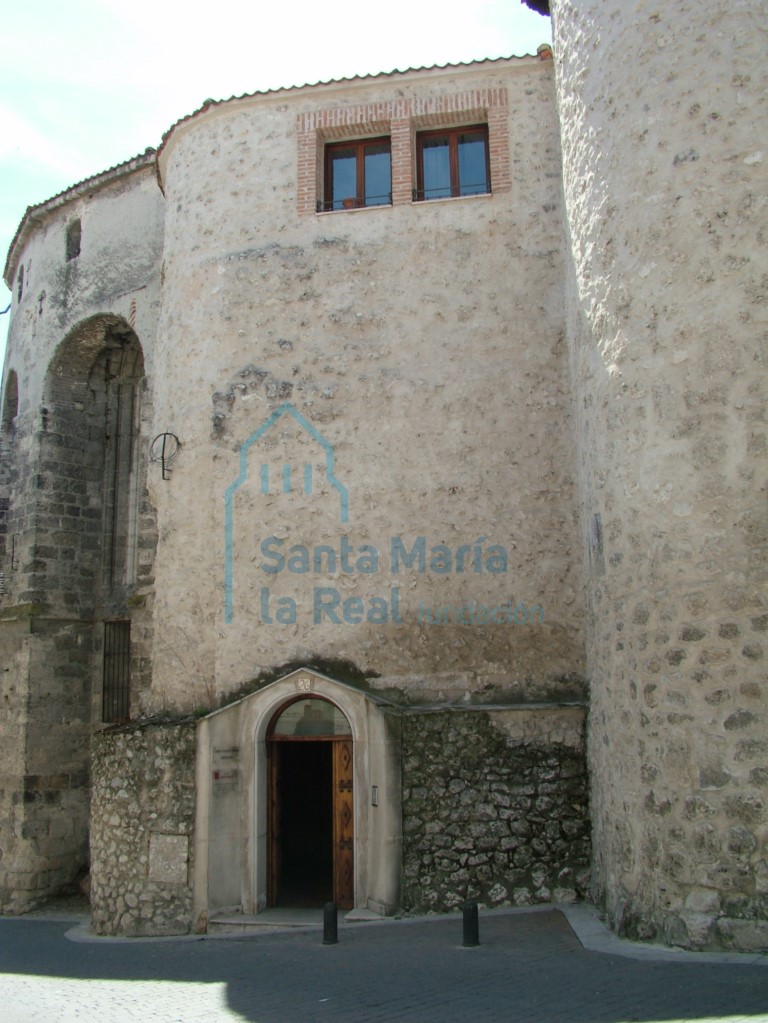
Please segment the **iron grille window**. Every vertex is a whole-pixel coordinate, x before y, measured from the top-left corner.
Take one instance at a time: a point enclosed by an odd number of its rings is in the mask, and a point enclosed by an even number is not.
[[[322,210],[340,210],[391,204],[391,158],[389,137],[337,143],[326,146],[325,155],[325,199]]]
[[[102,715],[102,721],[106,723],[115,723],[127,721],[130,715],[130,621],[105,622],[104,633]]]

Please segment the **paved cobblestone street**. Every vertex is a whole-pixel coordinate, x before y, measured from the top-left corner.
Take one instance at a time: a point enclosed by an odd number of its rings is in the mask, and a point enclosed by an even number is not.
[[[0,1018],[6,1023],[125,1023],[221,1023],[235,1021],[282,1023],[405,1021],[490,1021],[553,1023],[650,1023],[768,1021],[768,960],[764,957],[711,957],[629,946],[604,933],[586,911],[572,917],[586,947],[561,911],[481,914],[479,948],[461,948],[461,917],[341,925],[338,945],[323,946],[319,929],[267,931],[256,936],[120,941],[87,938],[83,922],[45,917],[0,918]],[[595,951],[601,945],[615,952]]]

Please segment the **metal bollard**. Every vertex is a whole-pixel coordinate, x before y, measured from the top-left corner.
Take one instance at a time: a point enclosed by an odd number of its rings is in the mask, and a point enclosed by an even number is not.
[[[469,901],[463,904],[463,947],[475,947],[480,944],[479,937],[479,923],[478,906],[476,902]]]
[[[323,936],[322,945],[328,945],[336,944],[338,941],[337,916],[337,908],[333,902],[329,902],[324,905],[323,928]]]

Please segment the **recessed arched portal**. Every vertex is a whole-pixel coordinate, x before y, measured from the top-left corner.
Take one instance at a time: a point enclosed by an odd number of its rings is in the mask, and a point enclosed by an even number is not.
[[[55,572],[49,557],[46,587],[55,579],[62,591],[61,605],[91,618],[110,617],[137,579],[139,544],[139,509],[145,469],[140,459],[141,401],[144,384],[144,360],[141,344],[132,327],[121,317],[105,313],[80,322],[61,342],[50,364],[45,385],[40,461],[51,466],[45,490],[38,507],[47,519],[60,514],[59,507],[78,505],[84,510],[75,524],[60,526],[68,539],[59,552],[64,565]]]
[[[197,741],[197,798],[194,870],[195,907],[200,928],[216,911],[255,914],[271,905],[318,905],[333,898],[341,908],[367,909],[385,915],[400,905],[402,825],[400,716],[397,708],[381,697],[330,678],[313,669],[299,669],[267,685],[247,697],[200,720]]]
[[[275,715],[267,732],[268,796],[268,901],[270,905],[312,907],[332,901],[341,909],[352,909],[354,904],[354,757],[351,725],[341,710],[322,696],[300,697],[289,700]]]

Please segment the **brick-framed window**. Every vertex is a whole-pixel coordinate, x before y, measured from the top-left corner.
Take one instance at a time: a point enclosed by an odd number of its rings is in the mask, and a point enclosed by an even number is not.
[[[491,192],[490,164],[487,123],[465,127],[420,132],[417,136],[417,187],[414,193],[414,201],[485,194]]]
[[[324,168],[324,195],[322,204],[318,203],[318,210],[334,210],[359,208],[392,204],[391,142],[389,136],[327,143],[325,147]]]
[[[391,206],[399,206],[418,201],[418,139],[421,134],[436,131],[451,132],[478,126],[487,132],[488,193],[500,194],[511,190],[508,93],[503,86],[435,96],[404,98],[345,107],[316,109],[299,114],[297,118],[298,161],[297,174],[297,212],[302,216],[345,208],[333,204],[333,193],[328,194],[327,150],[337,144],[363,142],[389,137],[391,161]],[[365,207],[364,192],[356,188],[354,204],[346,204],[352,208]]]

